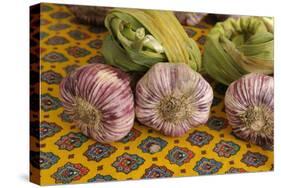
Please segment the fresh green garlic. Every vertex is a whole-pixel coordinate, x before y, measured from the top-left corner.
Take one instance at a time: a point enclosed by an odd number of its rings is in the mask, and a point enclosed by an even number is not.
[[[217,23],[208,34],[204,48],[203,61],[203,66],[206,71],[211,77],[220,82],[227,85],[244,75],[253,72],[267,74],[269,75],[273,73],[274,63],[273,49],[274,40],[273,27],[273,23],[272,19],[261,17],[254,17],[242,16],[236,19],[234,18],[228,18],[226,21]]]
[[[146,72],[150,67],[159,62],[179,62],[187,64],[193,69],[197,71],[201,70],[201,53],[195,41],[189,37],[173,13],[169,11],[143,10],[139,9],[113,9],[107,16],[105,20],[105,27],[109,30],[109,34],[103,41],[102,51],[106,63],[119,68],[127,72]]]

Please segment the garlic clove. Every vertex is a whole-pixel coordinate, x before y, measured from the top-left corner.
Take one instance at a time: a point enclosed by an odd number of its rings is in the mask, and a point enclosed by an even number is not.
[[[200,74],[194,71],[185,64],[181,63],[157,63],[141,78],[136,87],[136,114],[137,118],[141,123],[161,132],[166,135],[173,136],[181,136],[192,128],[204,123],[208,120],[211,105],[213,97],[213,92],[211,87]]]

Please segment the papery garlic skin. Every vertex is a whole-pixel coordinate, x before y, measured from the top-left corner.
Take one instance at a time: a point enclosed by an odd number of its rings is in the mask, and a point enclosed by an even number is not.
[[[73,118],[77,127],[79,127],[84,134],[102,143],[107,143],[119,140],[128,134],[134,123],[134,101],[132,92],[130,87],[130,83],[128,75],[117,69],[105,64],[92,64],[83,67],[72,73],[61,82],[60,89],[61,98],[66,112]]]
[[[242,139],[261,146],[271,147],[273,146],[274,110],[274,81],[273,77],[264,75],[259,73],[253,73],[246,75],[231,84],[228,88],[225,95],[225,108],[227,116],[229,123],[232,127],[233,133],[238,137]]]
[[[157,63],[141,78],[136,87],[136,118],[143,124],[153,128],[161,132],[166,135],[173,136],[182,136],[190,129],[204,123],[208,120],[211,105],[213,97],[213,92],[211,87],[200,74],[194,71],[185,64],[181,63]]]

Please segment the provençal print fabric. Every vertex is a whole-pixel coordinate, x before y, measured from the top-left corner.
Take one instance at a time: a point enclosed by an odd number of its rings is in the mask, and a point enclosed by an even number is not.
[[[105,29],[78,24],[69,10],[64,5],[41,4],[40,18],[34,18],[31,22],[40,22],[40,28],[30,35],[39,35],[40,41],[40,71],[41,87],[40,125],[34,125],[37,129],[31,129],[31,177],[40,179],[40,184],[74,183],[151,178],[186,176],[267,171],[273,169],[273,151],[269,149],[250,144],[234,137],[225,116],[223,100],[226,87],[207,78],[212,84],[215,94],[213,102],[211,115],[207,124],[189,131],[185,136],[178,138],[164,136],[155,131],[136,122],[130,133],[120,141],[110,144],[102,144],[86,137],[79,131],[65,113],[59,98],[59,84],[63,77],[78,67],[90,63],[104,63],[100,50],[103,38],[107,33]],[[211,26],[203,22],[197,27],[186,27],[187,34],[196,40],[201,50],[206,34]],[[39,130],[39,135],[32,131]]]

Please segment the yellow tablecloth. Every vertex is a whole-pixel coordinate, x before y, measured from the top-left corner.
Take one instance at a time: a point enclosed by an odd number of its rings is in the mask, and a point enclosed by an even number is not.
[[[100,50],[103,38],[107,33],[105,29],[78,24],[73,16],[66,6],[50,4],[41,4],[40,19],[35,21],[40,21],[40,29],[35,30],[32,35],[40,35],[40,67],[41,83],[40,92],[41,100],[40,125],[33,125],[39,127],[39,136],[31,130],[31,169],[31,179],[35,180],[44,185],[59,183],[77,183],[99,181],[121,180],[147,178],[189,176],[246,172],[267,171],[273,169],[273,152],[235,138],[231,132],[231,128],[226,119],[223,102],[225,87],[210,80],[215,92],[211,115],[207,124],[192,130],[182,137],[174,138],[164,136],[149,128],[136,123],[130,134],[120,141],[110,144],[101,144],[82,135],[64,112],[59,97],[59,84],[61,79],[76,68],[89,63],[104,62]],[[201,50],[207,33],[211,26],[203,22],[199,27],[185,27],[187,32],[199,45]]]

